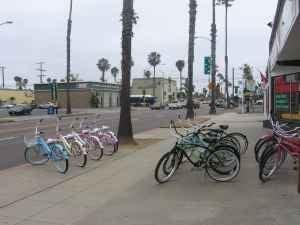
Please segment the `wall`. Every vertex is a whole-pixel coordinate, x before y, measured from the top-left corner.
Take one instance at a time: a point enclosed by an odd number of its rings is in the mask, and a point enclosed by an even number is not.
[[[10,103],[10,98],[13,97],[16,99],[16,100],[13,102],[17,104],[24,103],[30,104],[34,99],[34,96],[32,91],[26,90],[5,89],[0,89],[0,100],[5,101],[8,103]]]

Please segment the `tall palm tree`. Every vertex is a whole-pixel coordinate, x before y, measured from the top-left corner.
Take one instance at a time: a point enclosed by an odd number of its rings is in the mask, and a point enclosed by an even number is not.
[[[14,80],[16,83],[16,88],[20,90],[22,90],[22,81],[23,81],[22,77],[18,76],[16,76],[15,75]]]
[[[119,72],[119,69],[117,67],[113,67],[111,70],[111,73],[114,79],[115,84],[117,81],[117,76]]]
[[[122,23],[122,63],[121,61],[122,67],[121,66],[122,74],[122,78],[120,98],[120,105],[121,107],[119,124],[118,135],[119,139],[121,143],[128,142],[133,142],[133,136],[131,116],[130,99],[130,85],[131,75],[132,59],[131,50],[132,46],[133,26],[136,22],[137,17],[135,15],[133,7],[133,0],[123,0]]]
[[[25,80],[24,78],[22,84],[24,89],[26,89],[29,81],[26,77]]]
[[[68,20],[67,29],[67,80],[66,99],[66,112],[67,114],[71,114],[72,113],[71,106],[70,86],[70,81],[71,63],[71,39],[72,21],[72,14],[73,4],[73,0],[70,0],[69,16]]]
[[[194,114],[193,93],[193,71],[194,55],[194,51],[195,31],[196,18],[197,10],[196,12],[197,4],[196,0],[190,0],[189,8],[190,6],[189,15],[189,38],[188,59],[188,82],[187,103],[187,111],[186,118],[189,119],[194,119]]]
[[[156,79],[155,77],[156,73],[156,69],[157,65],[159,65],[161,62],[161,55],[159,53],[155,52],[151,52],[148,56],[148,62],[153,68],[153,96],[155,96],[156,83]]]
[[[50,81],[52,81],[50,77],[49,76],[46,80],[48,84],[52,82]]]
[[[176,62],[176,66],[178,70],[180,73],[180,93],[182,90],[182,72],[185,65],[185,64],[184,60],[179,60]]]
[[[109,70],[110,69],[110,65],[108,60],[104,58],[100,59],[99,59],[97,64],[98,68],[102,73],[102,76],[100,80],[103,82],[105,82],[105,72]]]
[[[144,76],[148,79],[150,79],[151,75],[151,72],[148,70],[144,70]]]

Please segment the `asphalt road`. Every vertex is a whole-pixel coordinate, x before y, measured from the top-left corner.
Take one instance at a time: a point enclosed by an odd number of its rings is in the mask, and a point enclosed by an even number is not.
[[[1,155],[0,160],[0,170],[20,165],[25,163],[24,158],[24,143],[23,145],[24,136],[29,138],[34,136],[34,130],[38,120],[27,120],[25,121],[21,121],[10,123],[6,123],[0,124],[0,151]],[[153,111],[146,109],[140,109],[132,111],[132,119],[134,134],[159,127],[163,124],[167,124],[172,119],[176,119],[178,115],[185,116],[185,110],[157,110]],[[119,119],[119,113],[115,111],[113,112],[104,114],[98,121],[98,126],[105,125],[110,126],[116,133]],[[40,129],[44,132],[46,137],[54,137],[55,135],[56,119],[45,119],[40,126]],[[61,123],[62,132],[67,134],[70,130],[70,125],[74,119],[72,118],[64,118]],[[196,115],[208,115],[209,109],[207,105],[203,105],[200,109],[196,111]],[[218,109],[218,113],[224,112],[224,109]],[[90,121],[94,121],[96,119],[90,116]]]

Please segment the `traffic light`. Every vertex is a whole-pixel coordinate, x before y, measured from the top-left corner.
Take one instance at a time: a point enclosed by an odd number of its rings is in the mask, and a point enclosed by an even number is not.
[[[206,75],[210,75],[211,71],[211,57],[207,56],[208,57],[204,57],[204,74]]]

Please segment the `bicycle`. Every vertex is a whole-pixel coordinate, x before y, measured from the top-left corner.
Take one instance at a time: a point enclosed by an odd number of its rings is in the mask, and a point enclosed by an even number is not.
[[[71,127],[71,134],[65,135],[65,136],[61,134],[60,123],[60,122],[62,118],[58,116],[57,121],[56,130],[57,138],[55,139],[56,143],[60,143],[64,147],[67,152],[73,159],[79,167],[85,167],[87,163],[87,158],[86,143],[80,138],[79,134],[74,131],[74,127],[72,122]]]
[[[266,148],[261,155],[259,163],[259,178],[263,183],[270,179],[273,174],[281,167],[285,160],[288,153],[296,162],[300,154],[300,139],[297,133],[300,129],[299,127],[293,130],[287,131],[283,131],[278,124],[274,125],[273,123],[273,135],[276,140],[274,145],[272,145]]]
[[[87,152],[89,156],[92,160],[97,160],[97,161],[101,159],[103,155],[103,149],[104,149],[103,145],[98,136],[89,129],[86,127],[88,129],[82,129],[83,125],[83,124],[88,118],[86,117],[80,121],[79,129],[81,130],[79,133],[80,138],[82,138],[85,142],[87,145]]]
[[[239,174],[240,168],[240,159],[238,154],[232,146],[223,144],[218,144],[218,139],[216,138],[204,139],[205,143],[199,138],[199,130],[185,136],[177,131],[174,121],[171,121],[170,127],[174,125],[175,134],[170,133],[177,138],[175,145],[172,150],[164,154],[159,160],[155,169],[155,178],[158,183],[166,183],[173,176],[181,164],[184,156],[194,167],[205,169],[207,175],[212,179],[216,181],[223,182],[229,181],[235,178]],[[162,172],[162,178],[160,172]]]
[[[42,135],[45,134],[41,131],[39,131],[39,125],[43,122],[42,118],[36,126],[34,138],[30,140],[24,136],[24,140],[25,148],[24,155],[25,161],[34,166],[42,165],[46,164],[50,159],[59,173],[65,174],[68,170],[69,166],[69,159],[68,155],[63,146],[57,143],[53,139],[49,139],[46,141]]]

